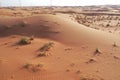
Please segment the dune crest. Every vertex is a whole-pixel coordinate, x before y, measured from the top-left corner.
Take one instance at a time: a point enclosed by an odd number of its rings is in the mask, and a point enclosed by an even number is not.
[[[79,46],[83,44],[89,44],[93,45],[99,43],[103,44],[110,43],[114,43],[115,40],[118,39],[117,36],[112,36],[114,35],[101,31],[97,31],[99,30],[92,29],[73,21],[69,19],[66,19],[60,16],[56,15],[46,14],[48,15],[44,15],[32,17],[20,19],[21,18],[15,19],[10,19],[0,20],[1,26],[0,25],[0,30],[2,35],[1,36],[18,35],[29,36],[33,35],[39,38],[46,38],[57,41],[62,43],[69,44],[79,45]],[[7,25],[3,23],[8,23]],[[118,42],[117,40],[116,42]]]

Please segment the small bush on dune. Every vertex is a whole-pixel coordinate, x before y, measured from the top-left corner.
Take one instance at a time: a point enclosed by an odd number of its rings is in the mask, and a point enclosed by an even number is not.
[[[35,66],[39,67],[43,67],[43,64],[40,63]]]
[[[36,56],[40,57],[47,56],[46,52],[41,52]]]
[[[53,45],[55,43],[51,42],[50,42],[45,44],[40,48],[41,53],[42,52],[49,51],[49,50]]]
[[[41,70],[43,66],[44,65],[40,63],[38,64],[33,64],[33,66],[31,68],[32,72],[36,72]]]
[[[98,48],[97,47],[95,53],[99,53],[100,52]]]
[[[95,55],[97,54],[100,54],[102,52],[98,49],[100,48],[96,48],[95,53],[94,51]]]
[[[23,68],[27,68],[25,69],[30,68],[28,67],[32,64],[27,63],[25,64],[24,64]]]
[[[21,38],[19,42],[20,45],[24,45],[32,43],[31,42],[29,39],[25,38]]]
[[[33,72],[36,72],[41,70],[43,66],[44,65],[40,63],[36,64],[27,63],[23,65],[23,68]]]
[[[49,51],[52,46],[53,48],[53,44],[55,43],[52,42],[51,42],[44,44],[40,49],[40,53],[36,56],[39,57],[47,56],[51,53],[47,53],[47,51]]]

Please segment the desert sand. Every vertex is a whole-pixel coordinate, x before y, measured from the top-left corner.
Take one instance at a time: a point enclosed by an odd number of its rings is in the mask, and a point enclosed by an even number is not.
[[[120,24],[120,16],[119,18],[120,12],[119,7],[103,6],[94,7],[87,6],[89,7],[22,7],[4,8],[0,8],[0,80],[120,80]]]

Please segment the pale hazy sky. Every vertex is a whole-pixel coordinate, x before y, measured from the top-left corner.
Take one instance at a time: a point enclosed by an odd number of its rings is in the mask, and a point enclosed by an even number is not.
[[[120,0],[52,0],[52,5],[61,6],[76,6],[74,5],[78,6],[91,5],[100,5],[111,4],[115,5],[115,4],[119,5],[118,4],[120,5]],[[19,6],[21,1],[22,5],[23,6],[49,6],[51,3],[50,4],[51,0],[0,0],[0,5],[5,6]]]

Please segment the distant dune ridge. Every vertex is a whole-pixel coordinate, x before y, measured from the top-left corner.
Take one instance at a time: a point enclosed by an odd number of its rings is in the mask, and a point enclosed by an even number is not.
[[[71,43],[78,45],[76,44],[88,43],[93,45],[93,43],[105,43],[110,41],[114,42],[115,41],[113,40],[118,38],[110,34],[104,32],[89,28],[83,25],[79,24],[76,22],[74,22],[71,20],[60,17],[62,16],[47,14],[45,15],[38,16],[26,18],[21,19],[19,18],[14,19],[14,17],[12,20],[8,18],[2,19],[0,22],[1,24],[0,29],[1,34],[0,36],[4,36],[17,35],[29,36],[33,35],[39,38],[46,38],[60,42],[68,43],[69,44],[73,44]],[[112,36],[107,36],[110,35]],[[112,38],[113,37],[115,38]]]
[[[93,28],[90,27],[86,25],[86,26],[76,21],[73,16],[77,16],[76,15],[72,13],[68,14],[64,13],[54,13],[50,12],[48,15],[48,13],[44,14],[35,13],[30,16],[23,16],[29,13],[25,14],[21,17],[17,15],[13,17],[14,16],[1,16],[0,19],[0,80],[120,80],[120,72],[119,74],[120,68],[119,69],[120,64],[120,46],[120,40],[119,36],[113,33],[108,33],[107,31],[103,31]],[[30,43],[28,44],[22,44],[24,45],[17,44],[21,42],[19,41],[22,41],[22,43]],[[20,9],[16,9],[16,11],[18,10]],[[45,11],[45,9],[42,10]]]

